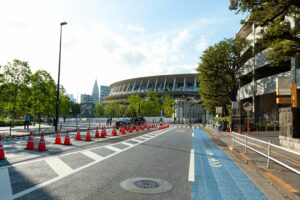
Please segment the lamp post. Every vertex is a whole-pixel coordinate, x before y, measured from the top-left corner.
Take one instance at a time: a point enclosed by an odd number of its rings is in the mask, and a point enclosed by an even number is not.
[[[60,72],[61,56],[61,50],[62,34],[62,27],[63,25],[67,25],[67,22],[61,22],[60,25],[60,36],[59,51],[59,55],[58,72],[58,79],[57,86],[56,103],[56,118],[55,127],[55,131],[57,131],[57,129],[59,121],[59,101],[60,85]]]

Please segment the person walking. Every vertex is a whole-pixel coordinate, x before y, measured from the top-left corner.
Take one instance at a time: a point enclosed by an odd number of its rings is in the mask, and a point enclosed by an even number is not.
[[[29,129],[30,121],[30,117],[27,113],[25,116],[24,125],[24,129],[30,130]]]

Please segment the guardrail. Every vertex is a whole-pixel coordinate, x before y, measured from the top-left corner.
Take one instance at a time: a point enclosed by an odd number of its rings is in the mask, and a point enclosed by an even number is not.
[[[272,148],[275,148],[283,151],[286,152],[294,154],[298,156],[300,156],[300,152],[298,152],[279,146],[271,143],[270,140],[268,142],[244,135],[239,134],[234,132],[232,132],[229,134],[232,138],[233,144],[234,147],[236,144],[237,143],[241,145],[245,148],[244,151],[246,155],[247,153],[248,148],[249,149],[266,158],[267,158],[267,168],[270,168],[270,160],[294,172],[299,175],[300,175],[300,171],[297,169],[279,160],[272,156]],[[254,148],[249,145],[250,142],[253,142],[251,141],[262,144],[267,145],[267,153],[265,153]]]
[[[272,161],[283,167],[284,167],[290,170],[299,175],[300,175],[300,170],[297,169],[272,156],[272,151],[275,156],[275,154],[279,155],[280,154],[276,153],[275,149],[280,150],[286,153],[290,153],[297,156],[300,156],[300,152],[294,151],[290,149],[279,146],[271,143],[270,140],[268,142],[255,138],[245,135],[234,132],[228,133],[227,131],[226,134],[232,137],[233,145],[234,146],[236,146],[236,143],[244,147],[244,153],[247,154],[248,149],[266,158],[267,160],[267,168],[270,168],[270,161]],[[266,152],[260,151],[258,149],[251,147],[257,144],[267,145],[266,146]],[[207,129],[208,128],[215,133],[220,131],[215,130],[212,125],[206,124]],[[294,162],[289,158],[280,156],[284,159],[289,160],[290,162]],[[300,162],[296,161],[298,166],[300,166]]]

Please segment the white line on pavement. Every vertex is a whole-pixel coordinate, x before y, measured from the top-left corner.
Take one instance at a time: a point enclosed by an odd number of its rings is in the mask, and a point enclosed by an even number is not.
[[[49,180],[41,183],[32,187],[22,191],[18,193],[13,195],[6,199],[4,200],[10,200],[15,199],[27,194],[40,188],[44,187],[61,179],[69,175],[71,174],[69,174],[67,175],[59,176],[55,178]],[[113,153],[108,156],[105,157],[101,160],[92,162],[73,171],[73,173],[75,173],[82,170],[87,168],[95,164],[107,159],[120,153],[124,151],[120,151]],[[134,144],[134,145],[127,148],[126,150],[138,145],[140,144]],[[167,129],[167,130],[162,133],[165,133],[169,131],[174,130],[172,129]],[[140,141],[140,143],[147,142],[145,141]],[[108,146],[103,146],[99,148],[106,147]],[[133,139],[128,139],[131,140]],[[120,143],[122,143],[121,141]],[[6,167],[5,169],[7,169]]]
[[[90,158],[91,158],[96,161],[103,160],[103,157],[97,154],[90,151],[82,151],[81,153]]]
[[[60,176],[68,175],[68,174],[72,173],[73,169],[71,168],[65,163],[60,159],[58,158],[51,158],[53,159],[46,160],[47,164]]]
[[[0,199],[7,199],[12,195],[12,191],[10,179],[9,175],[8,168],[3,168],[5,169],[0,169],[0,192],[1,196],[0,194]]]
[[[121,143],[130,147],[134,145],[132,144],[124,141]]]
[[[190,158],[189,168],[189,172],[188,181],[194,182],[195,180],[194,167],[195,169],[194,164],[195,166],[194,161],[194,149],[191,149]]]
[[[109,149],[116,152],[123,151],[121,149],[111,146],[105,146],[105,148]]]

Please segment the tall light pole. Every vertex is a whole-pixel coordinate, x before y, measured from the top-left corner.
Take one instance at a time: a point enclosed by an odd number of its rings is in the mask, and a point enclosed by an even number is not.
[[[58,72],[58,79],[57,86],[56,103],[56,114],[55,127],[55,131],[57,131],[57,129],[59,121],[59,102],[60,86],[60,72],[61,56],[61,50],[62,34],[62,27],[63,25],[67,25],[67,22],[61,22],[60,25],[60,36],[59,51],[59,55]]]

